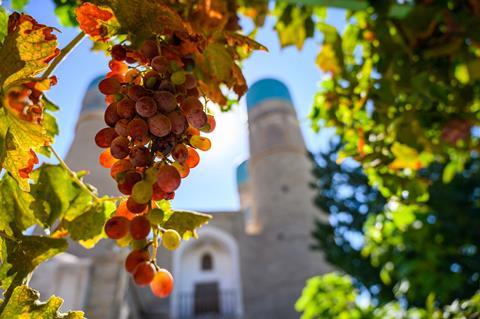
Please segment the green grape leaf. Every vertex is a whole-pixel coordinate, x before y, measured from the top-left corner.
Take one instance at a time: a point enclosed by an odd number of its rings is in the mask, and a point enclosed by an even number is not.
[[[0,44],[2,43],[8,32],[8,15],[6,11],[3,7],[0,7]]]
[[[23,10],[25,7],[29,2],[29,0],[12,0],[11,4],[13,9],[19,11]]]
[[[21,190],[16,180],[12,178],[9,174],[5,174],[0,182],[0,231],[5,232],[8,236],[12,236],[15,231],[20,232],[35,224],[36,220],[36,217],[30,207],[34,199],[30,194]]]
[[[228,81],[232,74],[232,68],[234,63],[231,55],[225,46],[219,43],[213,43],[208,45],[204,52],[205,61],[207,64],[208,74],[215,79],[221,82]]]
[[[25,282],[30,273],[34,271],[37,266],[54,256],[64,251],[68,248],[68,244],[65,239],[61,239],[38,236],[26,236],[18,235],[16,241],[8,239],[4,239],[6,251],[6,255],[0,266],[0,280],[1,286],[4,291],[8,290],[11,286],[14,287]]]
[[[93,4],[109,7],[113,12],[120,25],[120,29],[118,33],[123,34],[129,34],[133,36],[132,40],[139,41],[151,37],[152,34],[162,34],[167,31],[174,32],[182,32],[191,33],[189,26],[185,24],[177,12],[168,5],[158,1],[154,1],[132,0],[128,1],[120,0],[92,0]]]
[[[78,23],[76,19],[75,10],[81,1],[75,0],[54,0],[55,6],[56,4],[55,13],[60,23],[64,26],[71,27],[78,26]]]
[[[31,188],[31,193],[35,199],[33,206],[43,226],[50,226],[58,219],[64,218],[68,220],[72,220],[89,209],[94,199],[84,190],[79,187],[73,180],[69,173],[64,168],[59,165],[44,164],[34,172],[32,176],[36,182]]]
[[[162,226],[166,229],[173,229],[177,231],[185,241],[192,237],[197,238],[198,236],[196,232],[196,229],[207,223],[212,217],[211,215],[190,211],[174,211],[168,218]]]
[[[67,313],[60,313],[59,310],[63,302],[61,298],[54,296],[50,297],[46,302],[40,302],[40,296],[38,292],[24,285],[22,285],[15,288],[12,294],[0,315],[0,318],[11,319],[81,319],[85,319],[83,312],[79,311],[71,311]]]
[[[0,84],[4,89],[14,82],[20,80],[33,77],[39,74],[46,69],[50,61],[59,54],[57,37],[52,33],[54,29],[40,24],[29,15],[15,13],[10,16],[9,30],[0,49]]]
[[[106,201],[92,206],[89,210],[71,221],[64,221],[64,227],[69,233],[72,239],[79,242],[82,245],[87,248],[92,248],[99,241],[106,236],[103,229],[105,223],[108,219],[115,211],[116,207],[114,203]]]
[[[312,17],[312,8],[310,7],[293,4],[289,4],[284,2],[277,2],[273,14],[278,17],[275,29],[279,38],[280,44],[283,47],[294,45],[300,50],[303,46],[306,39],[313,37],[314,33],[314,28],[315,26]]]
[[[244,48],[248,51],[256,50],[260,50],[268,52],[268,49],[264,46],[253,39],[247,36],[234,32],[229,31],[225,31],[225,37],[227,40],[230,46],[236,46]]]

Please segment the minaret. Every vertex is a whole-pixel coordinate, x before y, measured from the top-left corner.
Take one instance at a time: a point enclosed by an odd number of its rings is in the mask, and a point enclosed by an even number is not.
[[[307,156],[307,152],[289,90],[283,83],[274,79],[263,79],[253,84],[247,94],[248,121],[249,127],[250,159],[236,170],[242,209],[245,215],[246,244],[242,248],[242,277],[244,281],[246,318],[266,318],[265,308],[269,308],[268,318],[285,319],[298,318],[293,305],[300,295],[307,278],[329,271],[329,267],[319,252],[310,250],[311,234],[315,217],[320,217],[321,213],[313,204],[314,191],[308,186],[312,179],[312,165]]]

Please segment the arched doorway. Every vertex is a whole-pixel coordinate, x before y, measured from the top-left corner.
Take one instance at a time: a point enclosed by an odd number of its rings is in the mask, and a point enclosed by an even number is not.
[[[170,306],[172,318],[200,318],[213,315],[226,315],[240,318],[243,312],[238,245],[231,235],[220,229],[212,226],[206,226],[199,231],[199,240],[192,239],[182,244],[180,248],[174,252],[172,269],[175,280],[175,289],[172,295]]]

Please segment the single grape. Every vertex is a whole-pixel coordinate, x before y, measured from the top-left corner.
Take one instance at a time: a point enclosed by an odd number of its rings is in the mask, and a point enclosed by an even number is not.
[[[188,97],[184,99],[180,105],[180,107],[185,114],[192,112],[194,110],[202,110],[203,112],[203,106],[202,104],[197,98],[193,97]]]
[[[137,215],[145,213],[147,208],[147,204],[141,204],[134,201],[132,197],[129,197],[126,203],[126,206],[129,211],[133,214],[135,214]]]
[[[128,127],[129,136],[130,136],[134,139],[141,140],[147,136],[149,128],[147,122],[144,120],[140,118],[135,118],[129,122]]]
[[[147,218],[152,225],[157,225],[157,226],[162,224],[164,216],[164,211],[158,208],[154,208],[150,210],[147,216]]]
[[[195,89],[197,84],[195,76],[192,74],[186,74],[185,77],[185,81],[184,85],[187,90]]]
[[[126,59],[127,53],[125,49],[122,45],[118,44],[112,47],[111,52],[112,58],[118,61],[123,61]]]
[[[159,52],[158,46],[156,41],[154,40],[145,40],[142,44],[139,51],[143,56],[150,60],[157,56]]]
[[[141,84],[141,72],[136,69],[130,69],[125,75],[125,81],[130,83],[138,85]],[[127,87],[126,94],[128,94],[128,89]]]
[[[177,101],[175,97],[171,92],[167,91],[156,91],[153,96],[155,100],[157,103],[159,111],[166,113],[170,112],[176,109],[177,105]]]
[[[154,116],[150,117],[148,120],[148,126],[151,133],[156,136],[161,137],[165,136],[169,134],[171,130],[171,124],[169,118],[159,113]]]
[[[133,168],[133,166],[129,159],[123,159],[121,160],[119,160],[114,163],[111,169],[111,177],[115,179],[119,173],[122,173],[127,171]]]
[[[136,284],[140,286],[144,286],[149,284],[153,279],[155,275],[155,268],[154,266],[151,262],[147,261],[141,263],[137,265],[133,272],[133,279]]]
[[[188,148],[188,156],[186,161],[185,162],[185,163],[190,169],[196,167],[198,164],[200,160],[200,158],[197,152],[192,148]]]
[[[110,104],[109,105],[106,109],[104,115],[104,120],[107,125],[114,128],[115,124],[122,118],[118,115],[117,110],[117,103],[115,102]]]
[[[185,115],[189,124],[193,126],[195,128],[199,129],[206,125],[208,120],[207,115],[203,110],[204,109],[191,109],[189,112],[185,113]]]
[[[193,89],[188,89],[186,94],[190,97],[193,97],[198,99],[201,95],[199,90],[197,89],[199,88],[191,88]]]
[[[140,181],[142,180],[141,174],[135,171],[128,171],[122,176],[123,178],[118,179],[118,176],[122,174],[117,174],[117,178],[119,183],[118,184],[118,188],[121,193],[126,195],[130,195],[135,184]]]
[[[180,70],[173,73],[170,78],[171,82],[176,85],[182,85],[185,81],[186,80],[185,73],[183,70]]]
[[[128,126],[129,120],[124,118],[122,119],[120,119],[115,125],[115,131],[118,135],[126,137],[128,136]]]
[[[130,233],[133,239],[138,240],[146,238],[150,232],[150,223],[147,218],[143,215],[139,215],[137,216],[131,220],[130,225]]]
[[[178,144],[173,148],[172,152],[172,156],[176,161],[180,163],[184,163],[188,156],[188,151],[187,147],[183,144]]]
[[[161,91],[167,91],[173,94],[175,94],[175,86],[170,82],[171,81],[165,80],[161,82],[158,90]]]
[[[146,181],[140,181],[134,185],[132,190],[132,194],[131,196],[134,201],[140,204],[146,204],[151,200],[153,195],[152,184],[151,184]]]
[[[105,95],[113,95],[119,92],[121,87],[121,85],[119,81],[115,78],[114,77],[110,77],[110,78],[103,79],[99,84],[98,86],[101,93]]]
[[[193,126],[189,126],[186,131],[185,133],[189,138],[195,135],[200,135],[200,130],[192,127]]]
[[[162,245],[168,250],[176,250],[179,246],[181,242],[181,238],[179,234],[176,230],[172,229],[168,229],[163,233],[162,238]]]
[[[135,101],[127,97],[125,97],[117,103],[117,114],[122,118],[126,119],[130,119],[134,117],[136,112],[135,107]]]
[[[129,230],[130,222],[127,218],[120,216],[114,216],[107,221],[104,227],[104,230],[107,236],[111,239],[117,240],[127,235],[127,234]]]
[[[96,134],[95,139],[96,145],[102,148],[109,148],[112,142],[118,135],[115,130],[115,129],[109,127],[107,128],[102,129]]]
[[[175,193],[173,192],[168,193],[163,191],[156,182],[154,185],[153,183],[153,195],[152,199],[157,201],[160,200],[170,200],[174,199]]]
[[[160,79],[158,73],[154,71],[150,71],[145,74],[143,79],[144,85],[147,89],[154,90],[155,90],[159,87],[160,83]]]
[[[148,251],[142,250],[132,250],[134,251],[130,252],[125,261],[125,268],[127,272],[132,273],[135,269],[140,263],[149,261],[150,257]]]
[[[117,160],[111,155],[109,147],[100,154],[99,159],[99,163],[105,168],[110,168],[114,165]]]
[[[109,68],[111,69],[112,73],[117,74],[124,75],[128,70],[128,66],[123,62],[113,59],[109,61]]]
[[[175,162],[171,165],[173,166],[177,169],[181,177],[181,178],[185,178],[189,175],[190,171],[190,169],[186,163],[183,163]]]
[[[128,156],[130,151],[129,144],[130,144],[129,139],[123,136],[118,136],[112,141],[110,149],[111,151],[112,156],[118,159],[122,159]]]
[[[149,94],[148,90],[147,90],[143,87],[139,85],[132,85],[128,90],[128,97],[134,101],[136,101],[140,98],[144,96],[148,96]]]
[[[181,182],[181,178],[179,172],[174,167],[167,165],[161,165],[159,169],[157,176],[157,184],[164,192],[169,193],[175,191],[179,186]]]
[[[151,184],[157,183],[156,182],[158,170],[156,167],[152,166],[153,167],[146,168],[144,176],[145,180]]]
[[[180,111],[176,110],[167,114],[167,116],[171,122],[172,130],[173,133],[179,135],[183,133],[187,127],[188,125],[187,119],[185,117]]]
[[[160,298],[164,298],[168,297],[171,293],[174,287],[174,281],[173,277],[168,270],[162,268],[157,271],[155,275],[150,284],[151,291],[155,296]]]
[[[149,149],[144,146],[135,146],[130,152],[130,158],[133,166],[138,167],[145,167],[151,163],[152,159]]]
[[[190,138],[190,144],[194,147],[203,151],[208,151],[211,147],[211,141],[207,137],[203,137],[198,135],[195,135]]]
[[[145,117],[150,117],[154,115],[157,111],[157,105],[155,101],[152,97],[148,96],[146,96],[139,98],[136,102],[135,107],[136,111],[140,116]]]

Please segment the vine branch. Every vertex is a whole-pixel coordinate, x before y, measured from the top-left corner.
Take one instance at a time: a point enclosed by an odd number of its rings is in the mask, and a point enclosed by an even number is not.
[[[43,80],[47,78],[52,74],[55,69],[66,57],[81,41],[85,36],[85,32],[81,32],[74,38],[62,49],[60,54],[56,57],[43,74],[40,79]]]

